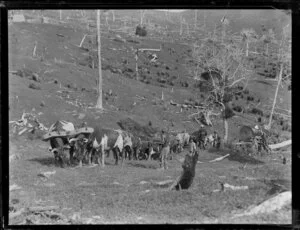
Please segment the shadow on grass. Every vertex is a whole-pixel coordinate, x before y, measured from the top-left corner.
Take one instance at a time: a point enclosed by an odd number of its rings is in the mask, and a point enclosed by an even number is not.
[[[222,149],[211,148],[207,151],[210,153],[218,154],[224,156],[222,155],[230,154],[229,157],[226,158],[231,161],[236,161],[243,164],[247,163],[248,164],[264,164],[264,162],[257,159],[253,157],[243,153],[239,151],[237,151],[230,149],[226,148]]]
[[[144,162],[127,162],[127,165],[135,167],[143,168],[152,169],[157,169],[157,166],[153,165],[147,164],[149,162],[142,163]]]
[[[41,165],[50,166],[56,166],[55,163],[55,161],[54,157],[45,157],[41,158],[37,158],[29,159],[29,161],[37,162],[41,164]]]

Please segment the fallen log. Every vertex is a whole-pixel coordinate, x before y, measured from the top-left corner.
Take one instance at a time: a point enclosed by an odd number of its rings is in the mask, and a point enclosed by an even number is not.
[[[290,140],[288,140],[280,143],[269,145],[269,148],[273,150],[274,149],[276,149],[288,146],[292,144],[292,141]]]
[[[220,161],[229,156],[231,154],[226,154],[226,155],[215,159],[208,162],[215,162]]]
[[[153,184],[160,185],[160,186],[172,183],[174,181],[172,180],[167,180],[163,181],[160,181],[156,182],[152,181]]]
[[[30,207],[29,206],[28,211],[33,212],[42,212],[47,211],[56,210],[60,209],[59,206],[38,206],[34,207]]]
[[[262,213],[270,213],[276,210],[280,209],[291,202],[292,195],[290,190],[285,192],[281,193],[276,196],[271,198],[267,200],[255,207],[247,210],[243,213],[235,215],[234,217],[246,216],[250,215],[254,215]]]

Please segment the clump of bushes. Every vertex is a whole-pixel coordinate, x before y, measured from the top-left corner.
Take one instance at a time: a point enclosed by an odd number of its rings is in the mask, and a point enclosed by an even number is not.
[[[234,116],[235,114],[232,108],[230,108],[227,104],[225,107],[225,111],[223,111],[223,116],[226,118],[224,119],[228,119]]]
[[[240,113],[240,112],[244,111],[243,110],[242,106],[238,105],[236,105],[232,107],[233,110]]]
[[[140,25],[139,24],[136,28],[136,30],[135,35],[142,36],[140,37],[145,37],[147,34],[146,28],[144,25],[143,27]]]
[[[264,115],[262,110],[261,110],[257,108],[252,108],[250,112],[253,114],[257,115],[262,116]]]
[[[185,81],[186,82],[181,82],[181,86],[185,87],[189,87],[189,84]]]
[[[254,101],[254,97],[252,96],[247,96],[247,101]]]
[[[40,86],[33,83],[31,83],[30,85],[29,83],[29,88],[35,89],[36,90],[41,90],[41,87]]]

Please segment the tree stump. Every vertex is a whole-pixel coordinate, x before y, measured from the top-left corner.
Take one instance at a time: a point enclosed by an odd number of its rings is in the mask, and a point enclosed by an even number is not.
[[[185,157],[185,159],[182,165],[183,171],[181,175],[176,179],[169,189],[170,190],[174,189],[175,188],[176,190],[187,189],[192,185],[194,177],[195,177],[195,169],[198,159],[198,152],[194,152],[196,153],[192,156],[188,155],[188,153]]]

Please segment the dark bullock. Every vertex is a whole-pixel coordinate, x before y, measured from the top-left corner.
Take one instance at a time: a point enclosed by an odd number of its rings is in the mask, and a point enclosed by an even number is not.
[[[253,129],[249,126],[243,126],[240,128],[239,135],[239,140],[242,141],[247,142],[251,142],[253,137],[254,137],[254,133]]]
[[[54,138],[50,138],[50,141],[51,151],[54,155],[56,165],[58,162],[62,168],[63,167],[65,166],[66,158],[65,153],[64,155],[64,150],[67,148],[68,144],[68,140],[67,138],[57,137],[52,137]],[[71,150],[70,151],[71,153]]]

